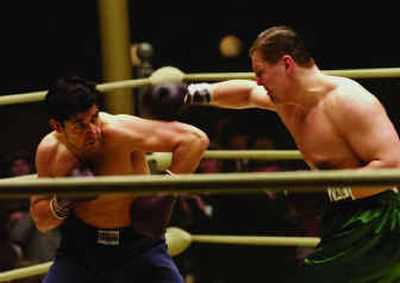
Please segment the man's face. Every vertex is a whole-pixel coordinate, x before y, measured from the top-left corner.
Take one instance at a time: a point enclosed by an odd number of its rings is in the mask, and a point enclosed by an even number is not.
[[[14,159],[11,166],[11,170],[12,176],[17,176],[29,174],[31,172],[31,168],[29,163],[26,159],[22,158],[16,158],[18,159]]]
[[[280,89],[280,82],[282,81],[284,68],[281,61],[275,64],[272,64],[264,60],[258,52],[254,52],[251,56],[252,63],[252,67],[256,77],[257,84],[263,86],[266,90],[270,96],[275,103],[279,99],[276,95],[276,91]]]
[[[85,152],[94,150],[99,143],[101,135],[101,130],[99,116],[99,110],[97,106],[92,106],[89,110],[79,113],[69,119],[64,121],[62,128],[62,133],[66,141],[75,148],[81,151]]]

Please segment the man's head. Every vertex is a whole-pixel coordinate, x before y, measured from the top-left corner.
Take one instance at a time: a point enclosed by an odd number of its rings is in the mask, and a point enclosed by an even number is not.
[[[281,60],[284,55],[288,55],[292,57],[295,62],[300,66],[305,67],[310,67],[314,65],[314,60],[298,34],[291,28],[284,26],[277,26],[267,29],[260,33],[252,45],[249,52],[251,57],[256,51],[260,56],[261,58],[271,64],[276,64]]]
[[[291,86],[290,81],[294,81],[297,73],[296,70],[311,68],[316,65],[310,53],[306,48],[298,34],[293,30],[284,26],[276,26],[268,29],[259,34],[250,49],[250,53],[253,70],[256,76],[256,80],[258,84],[264,86],[273,100],[277,103],[287,99],[281,95],[289,92]]]
[[[50,84],[45,100],[50,117],[62,123],[79,113],[87,110],[94,106],[100,106],[100,94],[96,89],[95,83],[88,81],[76,76],[71,77],[59,78]]]
[[[50,124],[55,131],[62,135],[66,142],[80,149],[92,148],[100,138],[99,108],[101,104],[100,94],[96,89],[95,84],[78,77],[59,78],[51,84],[45,100],[50,114]]]

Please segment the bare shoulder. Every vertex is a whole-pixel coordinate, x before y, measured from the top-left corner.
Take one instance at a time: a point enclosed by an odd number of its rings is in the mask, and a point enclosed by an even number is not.
[[[115,115],[103,112],[100,114],[102,125],[102,135],[104,139],[104,144],[107,146],[115,147],[115,146],[120,148],[124,145],[130,145],[133,140],[138,140],[142,139],[149,130],[156,127],[152,125],[151,120],[144,119],[137,116],[125,114],[119,114]]]
[[[139,122],[143,120],[143,119],[137,116],[126,114],[112,114],[105,112],[100,112],[100,115],[102,123],[108,126],[117,126],[121,124],[122,123],[126,123],[126,122],[130,123],[135,122]]]
[[[346,111],[352,109],[354,110],[368,108],[383,107],[379,101],[376,96],[367,90],[366,88],[356,81],[348,78],[340,77],[331,77],[331,81],[338,86],[329,94],[327,98],[328,109],[338,111]]]
[[[139,117],[133,115],[123,114],[118,114],[116,115],[104,112],[101,112],[100,115],[102,123],[102,129],[105,135],[106,134],[115,134],[122,131],[127,127],[131,128],[134,127],[140,127],[140,125],[146,120]]]
[[[330,117],[344,125],[346,124],[345,121],[367,119],[367,118],[385,111],[382,104],[375,95],[370,92],[360,84],[357,82],[348,78],[334,77],[333,82],[338,86],[330,93],[329,93],[324,103],[326,107],[324,109],[328,115]]]
[[[79,161],[57,138],[55,133],[51,132],[42,139],[37,148],[35,158],[35,163],[38,175],[41,176],[64,176],[68,174],[71,169],[77,165]]]
[[[50,132],[52,133],[48,133],[40,142],[36,150],[36,156],[43,157],[43,158],[53,156],[57,148],[58,143],[59,143],[55,136],[54,132]]]
[[[44,137],[39,144],[36,150],[35,159],[35,165],[37,170],[38,176],[52,176],[51,171],[51,166],[54,162],[54,157],[56,156],[58,140],[55,137],[54,132],[51,132]]]

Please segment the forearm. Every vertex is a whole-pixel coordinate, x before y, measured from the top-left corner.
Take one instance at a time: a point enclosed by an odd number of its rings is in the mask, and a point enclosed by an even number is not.
[[[169,170],[173,173],[178,174],[182,174],[193,173],[197,168],[203,155],[209,144],[209,140],[205,133],[197,129],[193,129],[191,133],[186,135],[173,150],[171,167],[170,165]]]
[[[211,104],[212,105],[220,107],[235,108],[239,109],[244,108],[248,108],[254,106],[251,100],[253,91],[256,86],[254,82],[250,81],[240,80],[230,80],[222,82],[211,84],[212,95]]]
[[[274,106],[270,98],[264,88],[257,85],[254,81],[248,80],[230,80],[211,84],[204,83],[188,85],[188,98],[185,102],[190,105],[209,105],[224,108],[238,109],[253,108],[261,108],[270,110],[274,110]]]
[[[356,199],[357,198],[362,198],[370,196],[387,190],[390,186],[386,185],[376,185],[372,186],[353,186],[352,192]],[[394,161],[388,160],[382,160],[376,159],[378,160],[373,160],[369,162],[364,166],[359,168],[361,170],[373,170],[378,169],[376,170],[387,168],[394,168],[398,167],[398,164],[393,160]]]
[[[398,156],[394,155],[390,157],[392,158],[381,159],[377,159],[369,161],[367,164],[360,168],[360,169],[364,170],[375,169],[397,168],[399,168],[400,166],[400,160],[396,157]]]
[[[45,198],[47,199],[41,198],[43,199],[32,199],[31,201],[30,212],[38,230],[42,232],[46,232],[59,226],[63,223],[64,220],[54,216],[53,212],[51,211],[50,204],[51,198]]]

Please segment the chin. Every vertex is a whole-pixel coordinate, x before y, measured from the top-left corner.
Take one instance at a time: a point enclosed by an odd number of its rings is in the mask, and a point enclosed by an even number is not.
[[[96,141],[93,143],[89,143],[85,144],[85,149],[89,151],[92,151],[97,148],[98,142]]]

